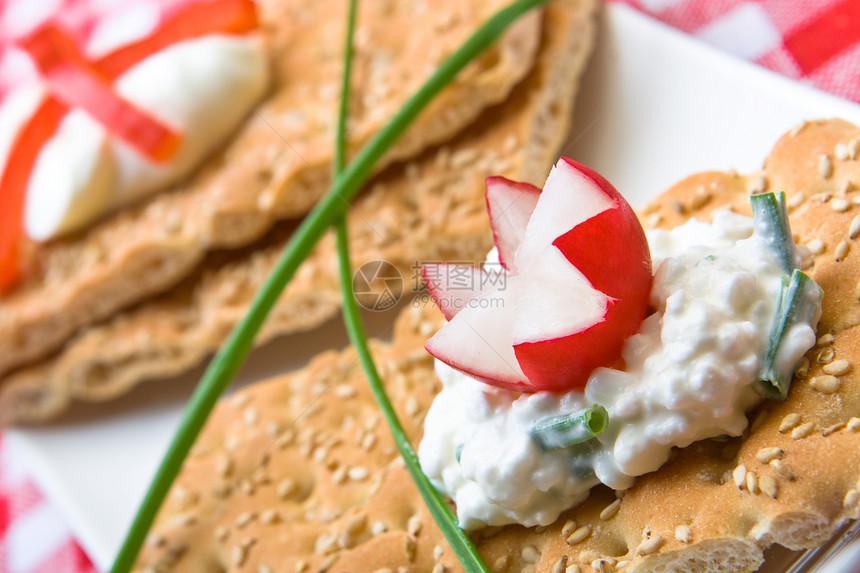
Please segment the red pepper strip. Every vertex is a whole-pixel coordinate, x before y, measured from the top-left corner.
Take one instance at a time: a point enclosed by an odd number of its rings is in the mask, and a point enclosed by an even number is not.
[[[70,107],[79,107],[85,110],[114,135],[120,138],[146,156],[156,161],[166,161],[178,150],[181,139],[175,132],[115,93],[108,78],[82,56],[73,38],[52,23],[40,28],[21,42],[22,46],[31,56],[49,84],[53,95]]]
[[[0,294],[12,287],[20,280],[21,270],[19,247],[23,232],[25,198],[30,174],[40,151],[44,144],[54,133],[67,110],[66,106],[52,97],[48,97],[18,133],[9,153],[4,171],[0,177]]]
[[[116,78],[129,68],[150,55],[178,42],[214,33],[235,34],[246,33],[259,27],[256,4],[253,0],[212,0],[183,7],[168,15],[152,34],[142,39],[119,48],[96,61],[95,66],[110,78]]]

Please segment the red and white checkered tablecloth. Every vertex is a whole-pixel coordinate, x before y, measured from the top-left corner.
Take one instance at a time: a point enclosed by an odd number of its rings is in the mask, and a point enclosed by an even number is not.
[[[860,103],[860,0],[615,0],[629,5],[722,50],[846,99]],[[63,517],[43,495],[28,476],[20,455],[0,437],[0,573],[88,573],[96,570],[80,548]],[[111,42],[129,26],[136,28],[141,21],[155,24],[165,7],[194,0],[0,0],[0,102],[11,86],[31,80],[36,72],[26,55],[13,47],[15,40],[52,15],[57,15],[93,52]]]

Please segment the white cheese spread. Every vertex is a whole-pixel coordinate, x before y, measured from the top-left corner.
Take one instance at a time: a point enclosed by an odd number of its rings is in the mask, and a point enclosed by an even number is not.
[[[148,57],[125,72],[113,83],[118,94],[181,134],[182,143],[175,155],[167,162],[156,164],[113,136],[84,110],[74,109],[65,115],[53,137],[45,144],[36,161],[28,183],[25,218],[26,233],[34,240],[45,240],[85,227],[104,214],[165,188],[186,176],[234,130],[264,93],[268,83],[269,69],[266,51],[261,39],[255,36],[233,36],[213,34],[175,44]],[[46,95],[43,86],[31,86],[13,94],[0,110],[0,169],[6,168],[11,141]]]
[[[718,213],[712,225],[693,220],[671,231],[656,230],[648,233],[655,273],[650,302],[657,311],[643,322],[638,333],[626,341],[623,351],[626,370],[595,369],[583,392],[518,394],[484,385],[438,361],[436,369],[444,387],[428,413],[419,454],[422,467],[437,487],[455,501],[461,526],[467,529],[503,524],[548,525],[563,511],[587,497],[589,489],[600,482],[618,490],[631,487],[634,477],[657,469],[667,460],[671,449],[710,437],[741,435],[747,424],[745,412],[760,400],[752,386],[763,360],[781,286],[782,271],[772,249],[753,232],[753,220],[727,211]],[[584,445],[544,452],[528,433],[538,420],[582,410],[597,402],[610,413],[606,432]],[[812,326],[800,325],[780,348],[781,360],[795,364],[816,340]]]

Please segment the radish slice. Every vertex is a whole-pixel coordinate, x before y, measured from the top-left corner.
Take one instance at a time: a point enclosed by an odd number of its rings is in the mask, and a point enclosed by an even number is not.
[[[92,64],[86,61],[78,49],[73,38],[56,26],[49,24],[38,29],[22,42],[22,47],[30,54],[57,98],[69,106],[82,108],[104,125],[106,129],[147,157],[155,161],[167,161],[177,150],[181,141],[180,136],[172,130],[122,98],[113,91],[109,79]]]
[[[562,391],[584,387],[591,372],[599,366],[609,366],[620,358],[623,341],[635,332],[647,314],[652,277],[650,253],[644,232],[632,208],[604,178],[579,164],[563,157],[552,171],[541,194],[500,179],[488,180],[488,208],[501,214],[493,218],[497,247],[513,260],[503,285],[492,291],[463,294],[467,307],[458,313],[426,344],[429,352],[451,366],[490,384],[526,393],[541,390]],[[538,198],[534,206],[513,210],[518,197]],[[430,286],[433,298],[450,296],[437,282]],[[524,213],[532,211],[523,232]],[[514,213],[509,218],[502,215],[506,207]]]
[[[425,264],[421,270],[422,277],[428,289],[428,293],[447,320],[451,320],[458,312],[467,307],[471,300],[477,297],[486,289],[487,285],[492,285],[494,281],[490,273],[480,268],[461,265],[442,263]]]
[[[515,272],[514,260],[515,254],[522,242],[529,221],[540,197],[541,189],[533,185],[526,183],[515,182],[503,177],[497,176],[486,178],[486,202],[495,244],[498,250],[501,265],[507,270]]]
[[[463,309],[428,341],[425,347],[431,355],[459,370],[483,382],[499,387],[521,392],[535,392],[519,365],[513,350],[512,337],[514,313],[510,311],[512,304],[512,290],[508,284],[505,288],[483,293],[475,299],[475,303]],[[487,312],[487,308],[494,308],[502,312]]]

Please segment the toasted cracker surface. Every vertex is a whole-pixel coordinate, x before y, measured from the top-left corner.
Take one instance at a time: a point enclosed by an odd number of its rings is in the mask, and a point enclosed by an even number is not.
[[[85,233],[35,249],[33,271],[27,282],[0,300],[0,374],[48,355],[81,328],[100,322],[120,310],[168,289],[193,272],[211,250],[238,248],[260,239],[276,221],[303,215],[329,186],[341,66],[345,2],[338,0],[270,0],[260,4],[263,31],[272,50],[273,82],[271,95],[249,117],[230,144],[216,153],[189,181],[170,191],[111,217]],[[491,15],[507,3],[503,0],[447,0],[430,2],[364,2],[358,17],[349,130],[349,153],[363,146],[396,112],[448,55]],[[536,12],[521,18],[486,55],[468,67],[425,111],[378,166],[413,156],[428,146],[445,141],[475,119],[485,107],[506,99],[512,87],[532,69],[540,33],[540,15]]]
[[[389,169],[378,177],[348,213],[354,266],[373,260],[387,260],[398,267],[409,289],[417,261],[481,259],[492,244],[484,199],[484,179],[491,174],[541,184],[569,129],[575,92],[593,41],[595,3],[589,0],[559,2],[549,6],[544,17],[542,42],[535,67],[504,103],[486,111],[467,131],[440,148],[427,151],[415,160]],[[293,227],[282,223],[250,250],[212,253],[197,272],[171,292],[97,327],[93,327],[72,339],[58,356],[38,366],[11,373],[0,384],[0,421],[6,424],[44,420],[62,410],[72,398],[100,401],[121,394],[138,382],[182,373],[217,349],[247,309],[251,299],[272,268]],[[313,328],[335,314],[341,304],[332,236],[327,236],[304,264],[270,316],[258,344],[277,335]]]
[[[748,193],[768,188],[789,193],[791,226],[799,244],[812,247],[803,267],[826,291],[816,347],[809,351],[785,402],[766,401],[749,414],[751,423],[743,436],[727,441],[706,440],[680,450],[662,469],[639,478],[631,489],[617,493],[598,486],[584,503],[567,511],[551,526],[486,528],[473,537],[493,572],[676,571],[754,572],[763,562],[762,550],[775,542],[795,550],[820,544],[848,519],[858,518],[860,497],[860,332],[855,321],[860,257],[851,247],[859,235],[859,161],[843,151],[860,145],[860,129],[840,121],[820,121],[782,137],[758,174],[703,173],[678,183],[644,210],[642,217],[652,225],[673,226],[692,216],[708,220],[714,211],[725,207],[748,213]],[[139,568],[157,567],[173,571],[457,571],[462,570],[429,515],[396,454],[362,376],[353,350],[319,356],[307,369],[244,389],[221,403],[198,442],[156,523]],[[435,310],[419,305],[403,311],[392,344],[373,346],[389,392],[411,438],[417,445],[424,413],[439,385],[422,343],[442,322]],[[834,154],[832,171],[820,169],[823,154]],[[821,383],[826,375],[837,381]]]

